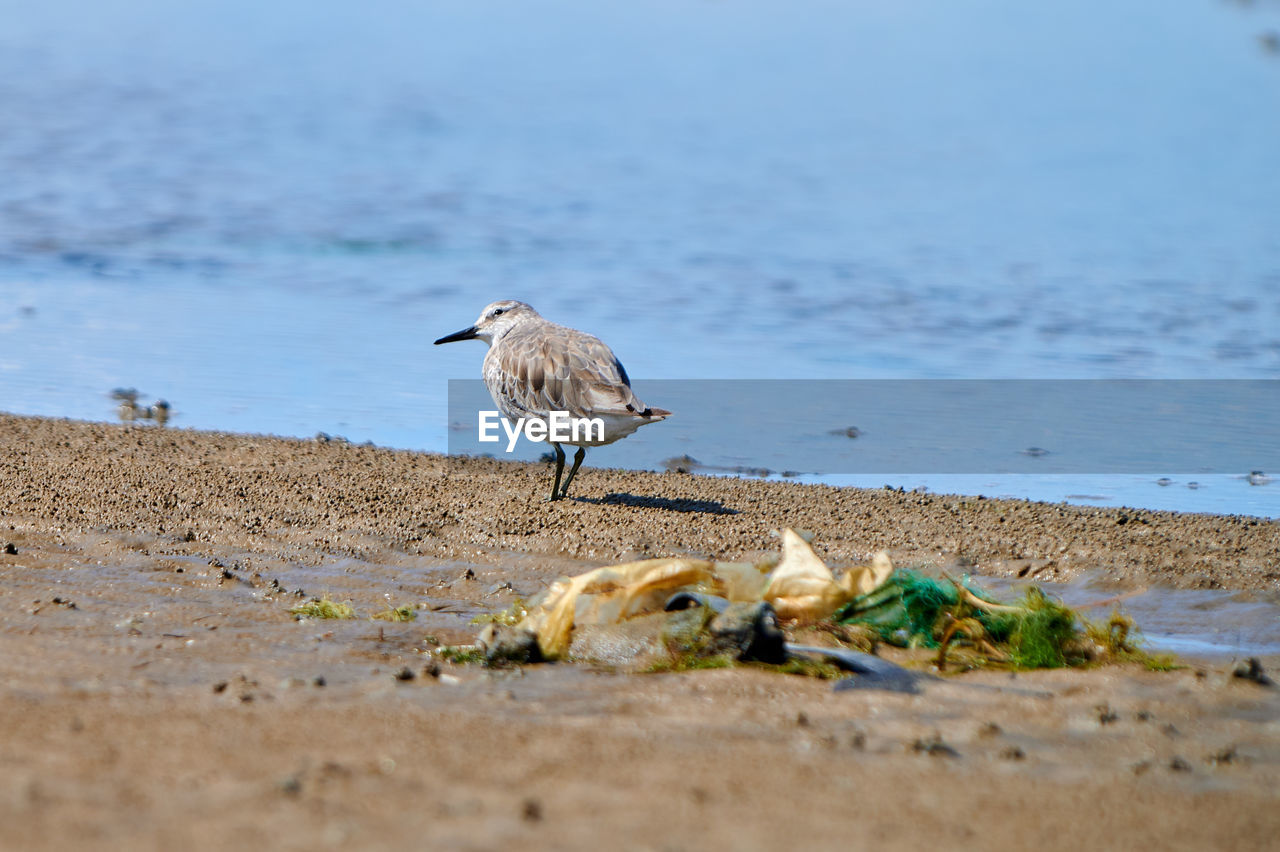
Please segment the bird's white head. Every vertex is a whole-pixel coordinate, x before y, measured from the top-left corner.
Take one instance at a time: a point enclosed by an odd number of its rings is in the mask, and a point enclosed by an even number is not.
[[[527,303],[514,300],[503,300],[493,302],[485,307],[473,326],[435,340],[435,345],[462,340],[479,339],[490,344],[527,319],[541,316]]]

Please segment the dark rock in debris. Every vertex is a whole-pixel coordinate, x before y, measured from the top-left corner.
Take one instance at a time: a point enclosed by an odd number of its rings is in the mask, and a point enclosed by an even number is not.
[[[477,647],[484,653],[486,662],[491,664],[500,663],[535,663],[544,661],[535,634],[529,630],[513,626],[490,624],[481,632],[476,642]]]
[[[784,635],[778,626],[776,614],[772,606],[765,601],[751,603],[732,603],[713,618],[708,625],[711,636],[707,649],[708,654],[731,653],[738,660],[781,664],[788,657]]]
[[[1275,682],[1270,676],[1266,674],[1259,660],[1255,656],[1239,662],[1235,667],[1232,673],[1235,678],[1251,681],[1264,686],[1274,686]]]

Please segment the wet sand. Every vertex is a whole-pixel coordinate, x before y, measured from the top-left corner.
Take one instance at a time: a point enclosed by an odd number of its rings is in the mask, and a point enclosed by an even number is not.
[[[1280,591],[1280,523],[1253,520],[584,468],[575,482],[576,499],[548,505],[549,468],[299,440],[0,416],[0,552],[0,648],[0,819],[14,848],[104,847],[487,848],[518,843],[534,848],[678,849],[881,846],[1030,847],[1263,848],[1280,829],[1280,691],[1228,676],[1227,661],[1199,661],[1171,674],[1131,667],[1018,674],[979,672],[929,686],[919,695],[832,691],[829,683],[748,668],[673,674],[628,674],[577,664],[494,670],[437,662],[434,648],[473,637],[471,618],[535,593],[558,575],[635,557],[689,554],[730,560],[776,551],[770,531],[787,525],[814,532],[819,553],[839,567],[886,548],[900,565],[957,565],[1048,582],[1099,571],[1123,584]],[[289,607],[322,592],[353,604],[359,619],[295,622]],[[415,622],[382,622],[368,616],[403,603],[417,606]]]

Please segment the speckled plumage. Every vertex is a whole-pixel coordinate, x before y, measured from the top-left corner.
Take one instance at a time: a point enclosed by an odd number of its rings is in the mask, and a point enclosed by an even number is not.
[[[583,447],[609,444],[629,435],[641,426],[664,419],[671,412],[646,406],[634,393],[624,367],[606,344],[589,334],[550,322],[524,302],[499,300],[486,307],[474,326],[437,340],[436,344],[474,338],[487,341],[490,347],[483,362],[483,380],[500,412],[513,421],[523,418],[548,418],[553,411],[564,411],[574,418],[598,418],[605,424],[603,437],[565,441],[580,447],[563,489],[558,489],[564,451],[553,441],[558,463],[552,499],[563,498],[584,454]]]

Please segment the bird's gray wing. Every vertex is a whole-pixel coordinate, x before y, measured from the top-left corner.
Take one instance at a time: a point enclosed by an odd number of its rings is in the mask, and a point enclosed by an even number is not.
[[[486,363],[485,378],[492,392],[501,394],[522,412],[544,416],[551,411],[566,411],[576,417],[591,417],[600,415],[643,416],[648,409],[632,392],[625,370],[606,344],[593,336],[567,328],[543,326],[528,334],[509,333],[492,352],[492,363]]]

